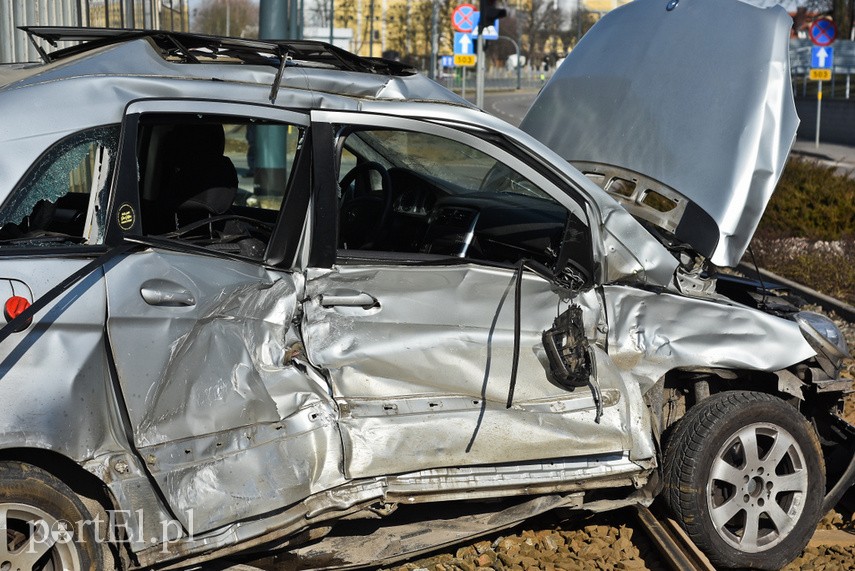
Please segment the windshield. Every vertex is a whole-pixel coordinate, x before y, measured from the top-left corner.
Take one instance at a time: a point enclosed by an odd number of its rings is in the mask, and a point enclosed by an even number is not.
[[[395,130],[372,130],[354,133],[348,137],[345,147],[351,153],[343,155],[341,172],[346,172],[356,164],[356,156],[382,164],[386,168],[404,168],[442,184],[443,188],[456,194],[466,194],[478,192],[519,194],[549,200],[548,195],[517,172],[483,152],[468,145],[452,140],[425,133]]]

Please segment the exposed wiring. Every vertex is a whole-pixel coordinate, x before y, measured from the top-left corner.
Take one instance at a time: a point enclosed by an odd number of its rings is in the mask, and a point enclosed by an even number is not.
[[[508,396],[506,408],[510,409],[512,406],[517,377],[519,361],[521,333],[521,294],[523,273],[526,263],[526,259],[520,259],[516,266],[515,273],[514,312],[514,329],[513,352],[512,364]]]
[[[760,309],[765,309],[768,290],[762,276],[754,254],[751,246],[749,245],[747,249],[748,252],[751,257],[754,268],[759,282],[762,290],[762,296],[760,304]]]

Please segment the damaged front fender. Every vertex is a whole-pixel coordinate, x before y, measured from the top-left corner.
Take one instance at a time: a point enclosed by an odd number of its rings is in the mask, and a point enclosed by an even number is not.
[[[604,295],[609,321],[609,355],[622,373],[635,379],[645,392],[669,371],[676,369],[714,368],[774,372],[813,357],[816,353],[805,340],[797,323],[736,304],[685,297],[669,293],[656,293],[623,286],[604,286]]]

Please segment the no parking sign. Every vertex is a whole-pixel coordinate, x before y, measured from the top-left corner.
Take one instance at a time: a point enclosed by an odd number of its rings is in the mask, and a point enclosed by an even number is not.
[[[461,4],[452,12],[452,27],[458,32],[467,34],[472,32],[475,28],[477,24],[477,20],[476,16],[478,12],[475,6],[471,4]]]

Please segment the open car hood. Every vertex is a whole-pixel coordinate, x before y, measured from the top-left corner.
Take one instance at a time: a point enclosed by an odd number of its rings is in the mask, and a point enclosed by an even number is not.
[[[718,266],[735,266],[746,250],[786,162],[798,125],[789,74],[788,43],[792,20],[782,7],[759,8],[737,0],[637,0],[607,14],[579,43],[537,97],[521,126],[603,186],[633,214],[662,228]]]

